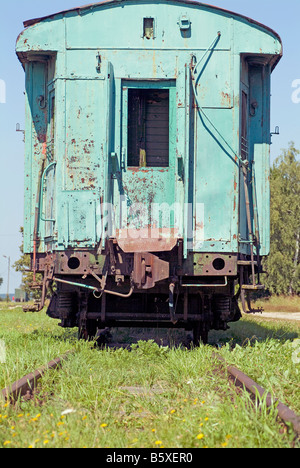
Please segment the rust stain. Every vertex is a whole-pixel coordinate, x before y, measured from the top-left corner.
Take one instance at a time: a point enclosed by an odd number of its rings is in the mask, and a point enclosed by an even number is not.
[[[221,105],[226,106],[231,104],[231,98],[229,94],[222,91],[221,96]]]
[[[154,50],[153,53],[153,77],[156,77],[157,73],[156,60],[156,54]]]

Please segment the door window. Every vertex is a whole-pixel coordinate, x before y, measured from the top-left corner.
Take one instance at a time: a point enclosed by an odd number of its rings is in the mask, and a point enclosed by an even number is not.
[[[169,113],[170,103],[170,96],[169,89],[128,89],[128,141],[127,145],[128,151],[128,159],[127,163],[129,167],[169,167],[169,150],[170,128],[170,117]]]

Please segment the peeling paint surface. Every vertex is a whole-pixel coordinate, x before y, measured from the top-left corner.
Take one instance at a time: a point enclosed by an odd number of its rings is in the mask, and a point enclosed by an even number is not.
[[[243,185],[238,157],[241,143],[241,90],[246,90],[249,109],[255,100],[255,112],[247,117],[249,139],[247,156],[253,169],[262,255],[267,255],[269,247],[269,130],[270,74],[282,53],[280,40],[274,32],[240,16],[232,16],[224,11],[193,2],[166,1],[137,3],[129,0],[95,5],[92,9],[77,9],[42,20],[27,23],[28,28],[18,37],[17,52],[26,72],[26,121],[25,252],[33,252],[33,232],[37,230],[40,251],[73,248],[91,248],[103,243],[106,237],[116,237],[121,240],[124,250],[132,251],[147,247],[142,239],[146,231],[161,233],[149,249],[171,250],[179,239],[184,239],[184,254],[187,259],[189,250],[208,252],[248,252],[245,199],[241,189]],[[136,139],[140,149],[138,166],[133,167],[128,162],[129,93],[131,89],[158,90],[158,100],[162,89],[169,93],[169,160],[160,167],[158,154],[155,167],[149,163],[149,153],[143,139],[152,137],[145,127],[146,114],[141,108]],[[159,126],[160,119],[152,116],[151,131],[155,128],[151,143],[160,145],[167,133]],[[143,19],[153,17],[154,33],[148,38],[143,35]],[[178,18],[184,17],[193,12],[193,18],[188,32],[180,30]],[[41,180],[44,170],[54,161],[57,165]],[[208,48],[219,30],[220,36],[214,47]],[[53,96],[55,100],[55,112],[50,111]],[[137,233],[141,233],[139,243],[133,241]]]

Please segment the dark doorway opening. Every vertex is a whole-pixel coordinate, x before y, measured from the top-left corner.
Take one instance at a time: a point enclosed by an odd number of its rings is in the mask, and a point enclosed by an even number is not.
[[[169,90],[149,89],[129,89],[128,94],[128,167],[169,167]]]

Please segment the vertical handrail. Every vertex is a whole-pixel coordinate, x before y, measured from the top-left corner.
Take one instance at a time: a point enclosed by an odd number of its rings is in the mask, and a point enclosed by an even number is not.
[[[46,158],[46,143],[44,143],[42,152],[43,156],[39,170],[38,179],[38,185],[36,194],[35,213],[34,220],[33,243],[33,281],[36,282],[36,257],[38,245],[39,236],[38,235],[39,228],[40,210],[41,187],[42,174],[43,174]]]
[[[252,163],[252,186],[253,208],[254,221],[255,233],[255,239],[256,251],[258,270],[258,283],[260,283],[260,243],[259,222],[258,210],[257,197],[256,191],[255,174],[255,169],[254,160]]]
[[[40,220],[44,222],[54,222],[57,220],[53,219],[46,219],[43,217],[42,208],[43,210],[44,192],[44,188],[46,175],[49,170],[53,167],[57,165],[57,163],[55,162],[51,162],[44,171],[42,176],[41,187],[41,195],[40,199],[41,201]]]
[[[252,225],[250,206],[249,188],[248,183],[248,174],[245,168],[246,167],[243,167],[244,189],[245,196],[246,210],[247,223],[248,227],[248,231],[250,243],[251,268],[252,272],[252,281],[254,287],[255,285],[255,276],[254,255],[254,239]]]

